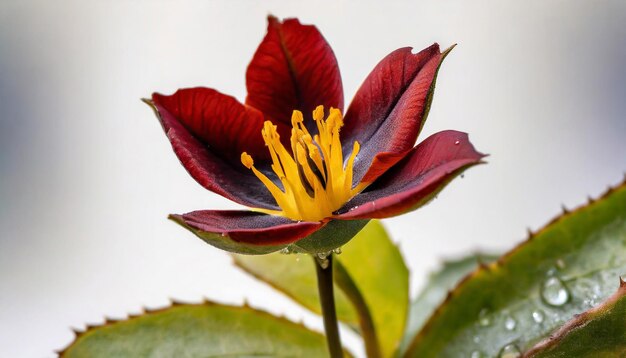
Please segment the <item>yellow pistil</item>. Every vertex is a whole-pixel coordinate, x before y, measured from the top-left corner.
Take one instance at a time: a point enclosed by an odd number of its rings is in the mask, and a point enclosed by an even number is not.
[[[351,154],[345,164],[343,156],[339,133],[343,123],[343,118],[340,110],[331,108],[329,116],[325,119],[323,106],[318,106],[313,112],[313,118],[317,125],[318,133],[312,137],[305,126],[301,111],[294,110],[292,115],[291,152],[287,151],[281,142],[276,126],[269,121],[265,122],[261,133],[270,153],[272,161],[271,168],[282,184],[281,188],[255,167],[252,157],[245,152],[241,153],[241,162],[247,168],[252,170],[268,189],[282,210],[278,211],[259,209],[264,212],[289,218],[293,220],[319,221],[331,216],[359,191],[352,187],[354,160],[360,149],[359,143],[355,141]]]

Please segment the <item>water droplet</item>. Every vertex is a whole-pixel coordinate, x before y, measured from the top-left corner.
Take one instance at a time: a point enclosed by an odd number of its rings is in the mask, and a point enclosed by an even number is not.
[[[224,232],[222,232],[221,235],[223,237],[227,236],[228,235]]]
[[[598,296],[594,294],[592,294],[591,297],[588,298],[583,301],[583,305],[584,304],[590,307],[594,307],[597,303]]]
[[[458,141],[457,139],[454,143],[454,145],[459,145],[460,143],[459,139]]]
[[[543,322],[544,318],[544,313],[540,310],[536,310],[532,312],[532,317],[535,322],[539,324]]]
[[[488,326],[491,324],[491,320],[489,316],[489,311],[485,308],[479,312],[479,322],[480,326]]]
[[[513,344],[507,344],[501,349],[499,354],[499,358],[517,358],[521,357],[521,353],[517,346]]]
[[[488,357],[482,352],[477,350],[473,351],[472,351],[470,355],[470,358],[484,358]]]
[[[460,173],[460,178],[464,178],[465,176],[465,175],[463,172],[461,175]]]
[[[556,266],[560,269],[564,269],[566,266],[565,262],[563,261],[565,260],[559,259],[556,262]]]
[[[505,320],[505,328],[510,331],[515,329],[517,322],[511,317],[507,317]]]
[[[317,256],[320,260],[324,260],[325,259],[332,254],[332,251],[327,251],[329,252],[321,252],[317,253]]]
[[[299,262],[300,260],[300,255],[297,255],[295,260],[297,261],[295,262]]]
[[[563,282],[557,277],[549,277],[543,284],[541,288],[541,295],[543,299],[548,305],[555,306],[561,306],[566,303],[569,299],[569,293]]]
[[[333,252],[338,255],[342,253],[342,249],[340,247],[335,249],[334,248]]]
[[[288,247],[286,247],[280,250],[281,255],[282,254],[290,254],[291,252],[290,248]]]

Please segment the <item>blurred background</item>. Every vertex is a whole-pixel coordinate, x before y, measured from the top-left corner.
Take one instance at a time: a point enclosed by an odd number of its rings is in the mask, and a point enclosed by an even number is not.
[[[347,104],[364,78],[381,58],[398,47],[459,44],[443,64],[430,116],[420,139],[445,128],[467,131],[478,150],[491,154],[487,164],[469,170],[463,179],[456,180],[430,204],[416,212],[384,221],[412,270],[411,290],[414,295],[441,260],[477,250],[504,251],[523,239],[528,228],[537,229],[560,212],[562,206],[575,207],[622,180],[626,164],[626,1],[521,1],[517,2],[413,1],[254,2],[246,1],[1,1],[0,10],[0,357],[49,357],[72,340],[71,328],[102,322],[104,316],[121,318],[144,307],[163,307],[172,299],[195,302],[205,297],[221,302],[240,303],[247,297],[252,305],[305,322],[308,326],[321,329],[320,321],[271,289],[253,280],[231,265],[230,256],[207,245],[165,218],[167,214],[210,208],[238,208],[235,204],[203,189],[181,167],[151,110],[139,100],[154,91],[170,93],[180,87],[205,86],[245,99],[245,69],[266,29],[266,15],[300,18],[303,22],[316,24],[333,47],[340,64]],[[363,354],[355,337],[345,332],[347,344],[358,354]]]

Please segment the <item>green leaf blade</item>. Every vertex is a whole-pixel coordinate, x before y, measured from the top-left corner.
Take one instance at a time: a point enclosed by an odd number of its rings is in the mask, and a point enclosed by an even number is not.
[[[312,331],[303,326],[252,308],[221,305],[209,302],[202,304],[176,304],[171,307],[154,311],[122,321],[110,322],[98,327],[93,327],[78,335],[75,341],[61,353],[62,357],[211,357],[237,356],[308,357],[324,357],[328,356],[325,339],[321,334]]]
[[[557,331],[523,355],[528,358],[587,357],[626,357],[626,284],[620,280],[620,287],[617,292],[602,304],[586,312],[575,317]]]
[[[376,220],[372,220],[356,237],[343,247],[343,253],[337,256],[338,261],[346,270],[356,285],[369,309],[383,357],[391,357],[398,350],[406,322],[409,296],[409,271],[397,246],[392,242],[382,224]]]
[[[443,262],[442,267],[437,271],[431,274],[425,286],[416,299],[412,301],[410,306],[407,325],[401,347],[401,353],[405,352],[412,339],[420,330],[437,307],[444,302],[448,292],[454,288],[462,279],[476,269],[482,264],[486,264],[496,260],[498,256],[478,253],[473,255],[455,260],[450,260]]]
[[[320,302],[318,294],[315,264],[309,255],[274,253],[262,256],[233,255],[235,265],[256,278],[266,283],[289,297],[299,304],[316,314],[321,314]],[[335,300],[338,319],[352,327],[358,327],[358,316],[347,298],[335,284]]]
[[[497,262],[480,268],[454,290],[444,304],[440,306],[411,344],[406,356],[421,357],[448,357],[479,352],[487,356],[497,356],[505,346],[511,344],[521,351],[526,350],[577,314],[585,311],[610,296],[618,276],[626,273],[626,187],[622,185],[610,191],[601,199],[571,213],[566,213],[549,224],[533,237],[504,256]]]

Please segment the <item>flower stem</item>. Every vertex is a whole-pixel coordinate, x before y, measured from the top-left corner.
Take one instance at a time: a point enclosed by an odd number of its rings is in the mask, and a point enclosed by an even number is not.
[[[331,358],[341,358],[343,355],[339,332],[335,306],[333,279],[333,257],[331,253],[326,259],[315,259],[318,282],[318,288],[320,299],[326,336],[329,353]]]

